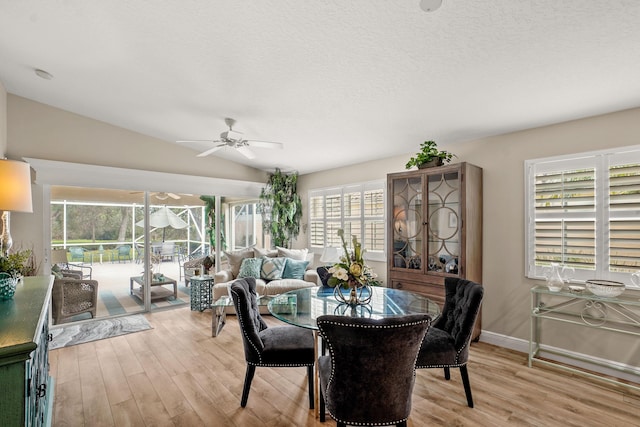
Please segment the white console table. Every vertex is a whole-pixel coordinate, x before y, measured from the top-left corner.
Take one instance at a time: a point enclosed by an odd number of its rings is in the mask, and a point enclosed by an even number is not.
[[[575,368],[540,357],[541,347],[541,320],[545,319],[618,333],[640,336],[640,290],[627,290],[619,296],[614,298],[597,297],[586,289],[579,293],[572,292],[567,289],[557,292],[552,292],[545,286],[536,286],[531,289],[530,335],[528,364],[530,368],[534,362],[553,366],[609,382],[640,390],[640,386]],[[596,364],[609,369],[638,376],[640,371],[605,363],[598,363],[593,360],[580,357],[573,353],[561,351],[562,349],[544,347],[543,352],[591,364]]]

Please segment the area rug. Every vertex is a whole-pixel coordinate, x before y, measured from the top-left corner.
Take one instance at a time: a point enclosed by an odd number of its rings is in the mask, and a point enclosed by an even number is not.
[[[77,324],[72,324],[58,328],[50,329],[53,339],[49,346],[50,349],[55,349],[113,337],[146,330],[152,329],[146,318],[141,314],[107,319],[103,319]]]

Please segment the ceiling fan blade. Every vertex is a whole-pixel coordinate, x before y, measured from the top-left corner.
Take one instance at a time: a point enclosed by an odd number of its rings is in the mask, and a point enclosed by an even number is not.
[[[209,139],[207,140],[177,140],[176,143],[217,143],[222,141]]]
[[[222,143],[221,144],[216,146],[197,155],[196,157],[204,157],[209,155],[220,149],[226,145],[227,144]]]
[[[168,196],[176,200],[178,200],[182,197],[174,193],[168,192],[170,193],[167,193]]]
[[[247,140],[245,141],[249,146],[254,147],[262,148],[275,149],[281,149],[283,148],[283,144],[278,142],[260,141],[256,140]]]
[[[254,153],[246,146],[241,146],[236,148],[238,152],[239,152],[247,158],[249,159],[253,159],[256,157]]]

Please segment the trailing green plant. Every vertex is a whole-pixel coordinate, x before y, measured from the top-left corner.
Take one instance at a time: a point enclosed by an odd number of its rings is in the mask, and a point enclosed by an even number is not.
[[[420,167],[422,165],[437,159],[441,159],[441,164],[450,162],[455,155],[449,152],[437,149],[437,142],[431,141],[426,141],[420,144],[420,151],[414,156],[409,159],[405,166],[407,170],[414,166]]]
[[[297,183],[298,173],[287,174],[283,173],[280,169],[276,168],[275,172],[270,174],[266,185],[261,191],[258,209],[262,216],[263,231],[271,235],[272,244],[276,246],[288,247],[291,240],[299,235],[300,227],[300,222],[302,215],[302,203],[300,197],[297,193]]]
[[[215,216],[215,196],[211,196],[201,195],[200,198],[205,204],[205,213],[207,217],[206,224],[206,232],[209,239],[211,254],[217,249],[216,239]],[[220,250],[225,249],[224,222],[224,215],[221,214],[220,222],[221,222],[221,234]]]

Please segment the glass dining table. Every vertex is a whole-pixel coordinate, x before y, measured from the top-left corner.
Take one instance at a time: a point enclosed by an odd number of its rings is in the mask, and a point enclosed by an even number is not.
[[[268,304],[268,309],[272,316],[288,324],[310,329],[317,330],[317,325],[316,321],[319,316],[330,314],[337,315],[363,317],[375,319],[413,314],[429,314],[434,321],[440,313],[440,308],[435,302],[420,294],[402,290],[384,287],[371,287],[372,296],[369,303],[352,307],[344,303],[339,302],[334,296],[334,288],[320,286],[297,289],[275,296]]]
[[[349,316],[365,317],[374,319],[412,314],[429,314],[434,321],[441,313],[438,304],[423,295],[412,292],[397,289],[382,287],[371,287],[372,296],[369,303],[352,307],[348,304],[339,302],[334,295],[334,288],[320,286],[297,289],[279,295],[272,298],[267,305],[270,314],[276,318],[288,324],[313,330],[315,338],[315,357],[318,358],[318,329],[316,320],[320,316],[330,314]],[[315,374],[315,417],[319,419],[319,391],[318,368],[316,363]],[[325,353],[324,344],[321,353]]]

